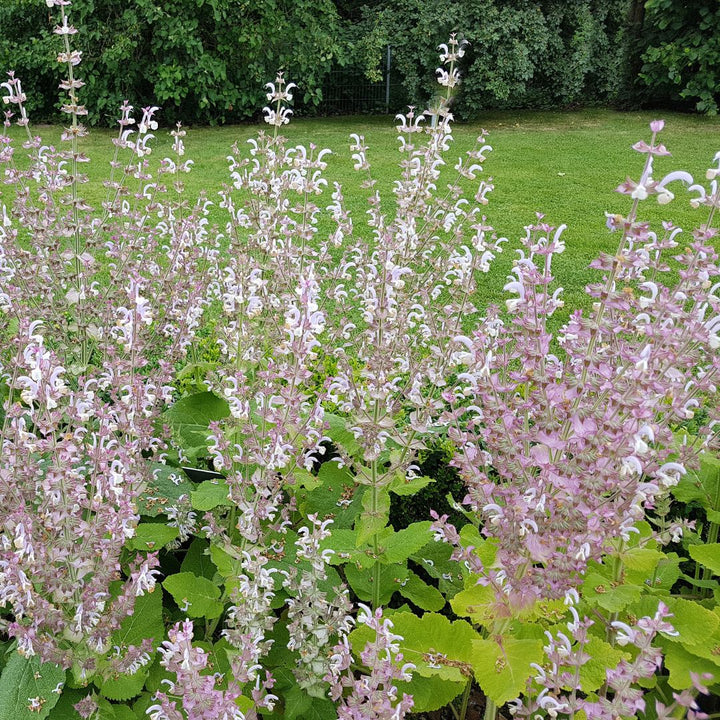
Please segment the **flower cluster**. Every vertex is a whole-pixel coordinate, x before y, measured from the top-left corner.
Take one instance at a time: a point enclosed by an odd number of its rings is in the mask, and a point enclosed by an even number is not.
[[[181,624],[177,624],[168,631],[168,640],[160,646],[161,665],[176,677],[171,681],[167,681],[167,691],[158,691],[153,698],[155,704],[148,707],[147,714],[151,720],[246,720],[235,701],[241,696],[238,685],[231,681],[227,690],[216,690],[216,675],[204,673],[208,663],[208,656],[202,649],[192,644],[194,629],[192,621],[186,620]]]
[[[587,287],[595,302],[588,317],[577,310],[555,338],[548,328],[548,320],[561,305],[560,290],[551,290],[553,258],[563,251],[562,228],[555,229],[541,219],[529,228],[505,289],[515,294],[507,303],[509,318],[492,307],[472,335],[455,337],[457,384],[443,394],[454,408],[444,416],[459,452],[455,462],[469,486],[465,504],[481,517],[485,534],[499,539],[498,567],[487,570],[484,581],[493,583],[519,607],[540,597],[561,597],[580,580],[589,560],[600,560],[616,538],[627,540],[646,510],[686,473],[686,467],[702,446],[716,442],[717,404],[707,403],[708,420],[699,444],[676,447],[672,430],[693,417],[697,408],[715,394],[720,361],[717,354],[717,319],[720,308],[716,282],[720,269],[713,241],[716,231],[705,226],[695,231],[686,251],[675,256],[680,278],[674,282],[663,254],[676,247],[679,230],[667,223],[660,237],[636,219],[638,197],[628,218],[613,216],[611,225],[622,233],[616,255],[604,255],[592,265],[605,273],[604,281]],[[651,144],[635,147],[648,155],[641,183],[656,191],[649,181],[653,147],[657,150],[654,134]],[[715,185],[711,202],[719,202]]]
[[[611,624],[617,646],[635,649],[634,658],[627,654],[615,666],[606,668],[604,684],[596,695],[581,692],[580,675],[581,669],[592,657],[585,651],[589,638],[588,630],[595,623],[587,618],[580,620],[577,611],[571,606],[573,620],[567,624],[568,634],[560,632],[554,635],[547,631],[548,643],[544,649],[547,662],[544,667],[536,666],[537,671],[526,694],[527,700],[518,700],[511,704],[512,717],[529,718],[542,711],[552,718],[560,716],[574,717],[576,713],[583,712],[590,720],[611,720],[621,717],[633,717],[646,712],[645,691],[637,684],[652,677],[662,664],[663,652],[652,644],[657,635],[672,636],[677,634],[668,620],[672,615],[661,601],[654,617],[642,617],[632,626],[616,621]],[[693,676],[694,692],[673,693],[674,703],[669,708],[658,701],[655,709],[659,717],[675,717],[678,710],[686,709],[689,720],[701,720],[707,716],[700,711],[694,697],[699,692],[707,693],[698,676]]]
[[[326,695],[327,689],[323,680],[330,671],[328,647],[333,637],[346,637],[352,628],[353,620],[349,614],[351,606],[346,589],[336,588],[332,591],[332,597],[320,587],[327,578],[326,565],[333,551],[320,549],[321,542],[331,536],[328,527],[333,520],[318,521],[317,515],[308,515],[313,528],[302,527],[299,533],[297,558],[309,562],[309,568],[292,569],[283,583],[292,596],[286,601],[289,607],[287,628],[290,635],[289,649],[299,651],[299,666],[295,672],[299,686],[307,689],[309,694]]]
[[[138,472],[132,444],[118,442],[118,419],[108,404],[100,399],[87,380],[71,391],[56,355],[46,347],[37,321],[19,332],[15,345],[17,352],[6,368],[17,395],[6,402],[2,436],[2,469],[0,473],[0,495],[3,500],[0,558],[1,599],[13,608],[16,620],[6,628],[26,656],[36,655],[67,667],[79,660],[70,651],[71,646],[84,646],[82,668],[90,671],[94,666],[93,654],[107,651],[111,633],[132,609],[135,597],[153,588],[155,559],[149,556],[128,580],[122,595],[111,603],[109,584],[120,576],[119,555],[126,540],[133,536],[137,520],[133,489],[141,486],[143,476]]]
[[[154,588],[157,559],[152,555],[120,564],[124,544],[133,537],[138,518],[136,501],[151,477],[147,456],[161,451],[165,440],[158,437],[157,417],[171,399],[175,365],[191,343],[206,301],[206,272],[215,251],[207,233],[204,201],[189,209],[184,202],[165,200],[166,189],[152,178],[147,163],[156,107],[144,109],[137,142],[129,141],[132,107],[124,104],[106,203],[98,212],[81,196],[87,177],[80,169],[88,160],[79,146],[87,131],[78,120],[86,113],[76,95],[84,83],[75,76],[82,57],[68,44],[75,32],[67,17],[68,2],[55,2],[61,17],[55,32],[62,37],[63,49],[58,58],[68,72],[60,87],[69,94],[62,108],[71,120],[62,137],[65,149],[46,146],[31,133],[21,83],[11,74],[4,86],[13,111],[6,112],[0,159],[6,182],[15,192],[12,206],[3,206],[0,236],[0,272],[2,276],[0,335],[6,342],[0,356],[1,377],[6,385],[0,454],[0,568],[3,601],[12,609],[13,621],[2,623],[24,654],[71,667],[83,677],[94,672],[97,657],[110,651],[112,634],[133,610],[134,598]],[[16,162],[16,149],[8,130],[15,116],[25,134],[29,163]],[[121,151],[130,149],[133,159],[126,165],[119,161]],[[121,580],[120,592],[111,593],[110,584]]]
[[[410,663],[403,663],[403,657],[398,644],[402,637],[392,632],[393,625],[390,619],[384,617],[380,608],[373,612],[361,604],[357,619],[358,625],[364,625],[375,632],[375,640],[367,643],[360,655],[362,662],[369,670],[369,674],[356,679],[350,668],[352,661],[352,654],[346,640],[335,647],[330,669],[326,678],[331,684],[330,696],[338,703],[338,720],[401,720],[413,707],[412,697],[406,694],[399,698],[395,681],[410,681],[415,666]],[[344,688],[349,688],[349,694],[344,694]]]

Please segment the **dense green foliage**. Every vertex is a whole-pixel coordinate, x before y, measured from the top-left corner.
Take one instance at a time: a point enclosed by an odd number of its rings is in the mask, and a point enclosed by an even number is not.
[[[690,2],[678,2],[674,0],[649,0],[646,4],[646,25],[650,28],[649,45],[643,57],[644,63],[641,76],[658,100],[666,102],[679,98],[694,105],[698,111],[717,114],[720,100],[720,5],[714,0],[694,0]]]
[[[337,14],[331,0],[295,0],[285,3],[267,0],[129,0],[121,4],[105,0],[74,0],[73,23],[78,29],[77,44],[83,55],[83,96],[92,124],[111,124],[123,99],[129,99],[135,106],[160,105],[163,109],[163,121],[216,123],[246,118],[257,113],[264,103],[263,85],[282,67],[293,77],[303,77],[302,100],[312,105],[319,100],[321,83],[337,52]],[[34,0],[9,0],[0,4],[0,26],[14,30],[0,39],[0,67],[14,68],[23,80],[32,110],[46,117],[52,114],[59,75],[48,69],[57,52],[57,43],[47,19],[45,4]]]
[[[303,78],[298,104],[305,113],[322,109],[323,92],[334,68],[345,67],[346,77],[377,81],[383,78],[387,44],[392,45],[392,106],[424,105],[433,98],[435,48],[455,30],[471,42],[462,64],[463,83],[455,113],[468,119],[489,108],[548,108],[617,104],[633,108],[643,104],[682,105],[713,114],[717,109],[720,44],[720,9],[714,0],[696,0],[690,4],[673,0],[449,0],[443,2],[420,0],[252,0],[129,0],[121,5],[107,0],[74,0],[73,16],[83,56],[84,99],[91,110],[90,124],[112,124],[121,101],[127,98],[136,106],[160,104],[164,121],[211,124],[236,121],[255,115],[264,102],[263,85],[281,67],[291,79]],[[44,4],[38,0],[6,0],[0,4],[0,26],[13,29],[0,38],[0,68],[14,68],[23,81],[35,119],[54,117],[58,76],[49,68],[56,51]]]
[[[434,68],[428,58],[432,58],[432,51],[451,30],[459,30],[470,42],[462,69],[464,79],[458,110],[464,116],[476,114],[480,109],[512,107],[552,107],[613,101],[619,92],[621,76],[619,69],[624,50],[623,35],[628,0],[546,0],[542,2],[482,0],[458,0],[441,4],[427,3],[420,0],[401,0],[388,4],[375,16],[387,29],[388,37],[392,28],[398,29],[405,42],[393,46],[394,56],[408,102],[426,103],[434,80]]]

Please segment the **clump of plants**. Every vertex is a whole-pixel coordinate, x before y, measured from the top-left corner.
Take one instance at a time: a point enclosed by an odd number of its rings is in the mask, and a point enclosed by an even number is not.
[[[656,180],[653,162],[669,153],[659,140],[660,120],[634,148],[645,159],[639,177],[617,188],[630,200],[625,214],[608,214],[608,227],[619,236],[616,253],[599,257],[591,312],[576,311],[555,335],[546,322],[562,304],[561,289],[553,288],[552,259],[564,250],[562,231],[539,217],[528,227],[508,282],[506,307],[476,308],[474,292],[502,245],[484,213],[493,183],[478,177],[490,149],[483,134],[467,154],[448,166],[452,137],[451,99],[465,45],[454,36],[441,48],[443,100],[431,110],[397,116],[401,171],[390,199],[381,196],[369,165],[365,137],[352,136],[351,153],[369,208],[361,219],[349,213],[341,185],[327,183],[327,150],[290,144],[280,132],[290,119],[293,84],[280,75],[267,86],[269,130],[229,156],[229,182],[216,193],[188,200],[181,177],[190,170],[180,125],[172,133],[174,155],[152,165],[155,107],[144,108],[138,123],[129,104],[123,104],[104,203],[95,209],[84,198],[81,85],[66,0],[45,0],[57,12],[68,121],[59,150],[32,135],[20,80],[9,74],[0,160],[8,187],[0,228],[1,438],[0,453],[0,717],[208,720],[266,717],[394,720],[442,708],[464,720],[474,685],[481,691],[487,720],[503,712],[522,717],[706,717],[698,703],[718,689],[720,528],[717,389],[720,307],[715,213],[720,203],[720,153],[702,185],[680,170]],[[389,519],[437,479],[420,472],[438,447],[448,451],[463,488],[450,503],[454,518],[429,507],[425,518]],[[658,233],[640,218],[645,200],[671,201],[677,182],[688,184],[693,204],[707,212],[688,240],[669,223]],[[199,326],[218,353],[200,364],[191,349]],[[211,231],[207,216],[213,204],[226,215],[225,227]],[[18,148],[13,120],[27,133]]]

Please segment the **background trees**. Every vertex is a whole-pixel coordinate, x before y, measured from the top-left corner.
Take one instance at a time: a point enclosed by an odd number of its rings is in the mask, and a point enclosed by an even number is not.
[[[680,102],[685,105],[694,105],[698,111],[717,114],[720,97],[720,4],[714,0],[692,0],[686,3],[675,0],[648,0],[645,4],[648,45],[643,56],[644,64],[641,71],[640,79],[655,95],[656,100],[667,102]]]
[[[264,102],[264,85],[281,67],[303,80],[303,101],[311,105],[319,101],[323,79],[339,52],[339,17],[332,0],[126,0],[122,4],[109,0],[74,0],[72,20],[78,30],[77,43],[83,52],[84,102],[92,110],[88,121],[94,124],[112,124],[122,101],[128,98],[134,106],[162,105],[164,123],[177,121],[212,123],[244,119],[257,112]],[[43,16],[48,10],[39,0],[8,0],[0,5],[0,27],[12,29],[0,38],[0,67],[14,68],[28,90],[30,109],[47,116],[52,114],[57,95],[57,79],[49,69],[48,59],[55,55],[51,26]]]
[[[94,124],[111,124],[121,101],[127,98],[137,106],[157,104],[163,107],[163,120],[208,123],[236,121],[251,117],[263,103],[263,85],[280,67],[302,84],[297,103],[304,112],[321,111],[333,68],[345,68],[345,75],[361,82],[384,78],[387,45],[392,46],[392,108],[431,101],[435,77],[431,59],[437,46],[455,29],[471,42],[463,66],[464,86],[455,106],[458,116],[471,117],[482,109],[517,107],[565,107],[594,104],[620,104],[627,107],[660,104],[717,113],[720,82],[720,8],[714,0],[449,0],[249,0],[127,0],[121,4],[107,0],[74,0],[73,14],[86,70],[85,103],[94,109],[88,121]],[[0,26],[8,29],[0,40],[0,67],[13,68],[23,79],[35,118],[54,116],[57,79],[47,67],[54,53],[46,16],[47,8],[38,0],[5,0],[0,6]]]

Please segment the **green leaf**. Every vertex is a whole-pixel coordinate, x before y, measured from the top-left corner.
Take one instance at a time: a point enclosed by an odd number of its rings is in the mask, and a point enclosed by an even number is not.
[[[141,693],[148,675],[148,671],[145,667],[130,675],[119,675],[103,681],[100,687],[100,694],[109,700],[120,701],[126,701],[135,697]]]
[[[10,649],[13,645],[14,641],[7,640],[3,641],[0,641],[0,673],[5,666],[11,655]]]
[[[152,705],[156,704],[154,697],[154,693],[144,691],[134,703],[133,702],[132,708],[138,719],[139,720],[148,720],[147,709]]]
[[[135,536],[127,542],[127,546],[131,549],[141,551],[149,551],[158,550],[176,539],[179,535],[178,528],[168,526],[163,523],[140,523],[136,529]]]
[[[488,625],[495,621],[497,616],[495,592],[492,587],[474,584],[470,587],[457,593],[451,601],[451,606],[455,613],[460,616],[468,617],[477,625]]]
[[[279,622],[274,624],[270,632],[265,637],[273,642],[264,658],[264,664],[271,668],[273,676],[276,680],[276,690],[284,691],[298,684],[290,669],[296,666],[297,660],[297,655],[287,647],[290,638],[286,623]]]
[[[604,576],[596,572],[587,572],[581,594],[589,604],[600,607],[611,612],[619,612],[640,599],[643,593],[643,587],[634,585],[622,584],[615,586]]]
[[[720,631],[720,616],[693,601],[677,598],[668,598],[664,600],[673,616],[668,620],[679,634],[675,641],[681,642],[685,645],[695,645],[702,646],[706,644],[710,638]],[[648,615],[653,614],[648,611]]]
[[[667,553],[659,562],[653,574],[650,578],[644,577],[639,574],[632,571],[626,571],[626,580],[632,584],[637,584],[644,583],[654,590],[658,590],[664,593],[671,590],[677,581],[681,577],[680,562],[681,560],[677,553]]]
[[[189,495],[194,486],[181,469],[171,467],[158,463],[151,463],[150,466],[152,471],[153,479],[142,494],[138,498],[137,502],[139,514],[152,517],[166,513],[168,508],[176,505],[181,497]]]
[[[196,575],[212,580],[218,570],[210,557],[208,541],[200,538],[195,538],[191,544],[183,560],[180,568],[181,572],[190,572]]]
[[[702,545],[691,545],[689,548],[689,554],[695,561],[708,568],[716,575],[720,577],[720,543],[713,543]]]
[[[427,613],[420,617],[408,612],[392,615],[395,631],[404,638],[400,643],[405,660],[415,664],[417,673],[424,677],[436,676],[451,681],[464,682],[470,673],[473,657],[473,642],[481,636],[464,620],[451,621],[446,617],[437,613]],[[433,658],[428,655],[437,656]]]
[[[25,658],[15,651],[10,657],[0,677],[0,717],[15,720],[44,720],[59,700],[60,694],[53,691],[65,682],[65,671],[59,666],[47,663],[41,663],[37,657]]]
[[[162,415],[164,421],[171,426],[175,437],[183,449],[196,451],[200,448],[207,449],[209,423],[221,420],[230,415],[228,402],[209,392],[202,392],[181,398]]]
[[[409,559],[416,563],[429,575],[437,580],[440,592],[448,599],[452,599],[464,586],[464,567],[454,560],[450,559],[453,549],[449,544],[433,541],[426,545],[416,553],[412,554]]]
[[[395,591],[399,590],[401,582],[407,578],[409,572],[406,567],[382,565],[379,572],[380,588],[380,605],[387,605]],[[352,589],[363,602],[373,601],[373,577],[372,570],[359,569],[353,564],[349,564],[344,567],[346,578]]]
[[[702,453],[700,457],[700,468],[697,473],[688,472],[672,490],[673,495],[682,502],[698,501],[705,510],[720,510],[720,458],[716,457],[711,453]]]
[[[436,479],[426,476],[419,476],[409,479],[400,474],[389,486],[390,491],[399,496],[409,496],[413,495],[430,484],[436,482]]]
[[[357,548],[357,534],[355,530],[345,528],[335,529],[331,527],[331,536],[322,541],[321,546],[321,550],[330,549],[334,551],[330,558],[329,563],[332,565],[339,565],[359,560],[365,558],[365,548]],[[369,559],[374,562],[372,558]]]
[[[229,677],[232,680],[232,673],[230,661],[228,654],[237,652],[235,648],[223,637],[208,648],[208,665],[203,673],[212,674],[220,673],[223,677],[222,683],[217,684],[218,688],[226,688]]]
[[[445,707],[462,693],[467,683],[465,680],[454,682],[443,679],[437,676],[423,677],[414,673],[411,682],[395,682],[400,698],[405,692],[414,698],[413,713],[426,713],[438,710]]]
[[[163,639],[165,630],[162,615],[162,590],[157,585],[154,591],[141,596],[136,599],[134,612],[124,620],[119,628],[112,636],[111,644],[118,647],[122,650],[130,646],[140,646],[144,639],[151,639],[153,647],[157,648]],[[132,675],[108,677],[100,685],[100,693],[109,700],[124,701],[136,696],[141,692],[148,675],[149,668],[142,668]],[[105,663],[101,663],[99,669],[101,673],[105,668]]]
[[[672,495],[679,501],[685,503],[696,501],[700,503],[705,507],[707,504],[707,497],[697,476],[693,473],[686,473],[677,484],[671,488]]]
[[[595,636],[590,635],[586,644],[583,649],[589,656],[589,660],[580,667],[580,681],[583,692],[592,692],[600,688],[606,682],[606,670],[615,668],[622,659],[630,659],[631,655]]]
[[[112,704],[106,698],[98,698],[99,714],[99,720],[138,720],[138,717],[132,709],[126,705],[122,704]]]
[[[304,719],[312,704],[312,698],[297,685],[294,685],[285,696],[285,705],[284,718],[287,720],[296,720],[296,718]]]
[[[356,523],[357,537],[356,541],[359,547],[367,542],[386,527],[389,518],[390,504],[390,496],[386,489],[376,489],[368,488],[363,496],[362,503],[363,511]]]
[[[361,448],[353,433],[346,428],[346,420],[339,416],[329,413],[324,413],[324,419],[328,424],[327,436],[332,440],[334,444],[346,452],[349,456],[356,456]]]
[[[208,480],[201,483],[195,491],[191,492],[191,504],[194,509],[200,511],[208,511],[220,506],[231,506],[232,504],[228,496],[229,492],[228,486],[225,481],[215,480]]]
[[[301,508],[306,514],[316,513],[321,520],[333,518],[333,530],[341,528],[351,528],[361,507],[360,501],[366,488],[357,487],[353,473],[346,467],[339,467],[338,462],[329,461],[322,464],[318,473],[319,486],[307,493],[301,503]]]
[[[720,677],[717,664],[708,659],[700,657],[678,643],[671,642],[664,638],[659,643],[664,649],[664,664],[669,672],[668,682],[675,690],[684,690],[692,687],[691,672],[701,675],[705,673],[712,674],[714,678]]]
[[[296,467],[292,472],[292,476],[294,479],[296,484],[304,488],[309,491],[313,490],[321,484],[321,482],[319,478],[303,468]]]
[[[708,509],[706,511],[706,515],[709,522],[715,523],[720,525],[720,511],[716,510]]]
[[[413,712],[428,712],[445,706],[462,692],[472,671],[473,641],[480,636],[467,622],[460,620],[452,622],[444,616],[436,613],[427,613],[421,617],[409,612],[398,612],[391,615],[395,633],[402,636],[399,645],[405,661],[415,663],[416,669],[410,682],[397,682],[399,696],[404,692],[412,695],[415,702]],[[374,641],[374,633],[365,626],[361,626],[349,635],[354,651],[357,655],[364,649],[366,642]]]
[[[56,704],[50,712],[48,716],[48,720],[82,720],[79,714],[75,711],[73,706],[89,694],[88,689],[72,689],[65,686],[62,691]]]
[[[213,544],[210,547],[210,556],[213,562],[221,576],[226,579],[238,577],[242,573],[241,560],[219,546]]]
[[[136,598],[133,614],[124,619],[120,627],[112,636],[111,646],[125,647],[130,645],[139,646],[146,639],[152,639],[154,648],[157,648],[164,639],[165,631],[162,615],[163,592],[160,586],[156,585],[154,590]]]
[[[645,575],[646,577],[650,577],[657,566],[664,556],[661,551],[646,547],[642,548],[636,547],[628,550],[622,554],[622,559],[625,566],[631,570],[638,571]]]
[[[406,528],[383,538],[381,545],[384,549],[381,553],[380,562],[393,563],[403,563],[413,554],[425,546],[433,538],[430,530],[431,524],[430,520],[411,524]]]
[[[335,704],[329,698],[325,697],[320,698],[316,697],[312,697],[312,701],[310,707],[301,720],[336,720],[337,716],[337,712]]]
[[[160,659],[158,656],[155,661],[149,668],[144,688],[147,691],[154,693],[161,689],[164,680],[172,680],[173,673],[169,671],[160,664]]]
[[[476,679],[482,690],[499,706],[519,696],[525,688],[526,682],[532,673],[531,664],[543,662],[543,644],[541,640],[525,639],[521,640],[503,637],[501,644],[489,639],[473,639],[473,668]]]
[[[224,606],[219,600],[221,593],[219,588],[212,582],[204,577],[200,577],[189,572],[181,572],[167,577],[163,582],[163,586],[172,596],[178,606],[190,617],[205,617],[209,619],[217,618],[221,615]]]
[[[717,580],[708,579],[708,580],[699,579],[681,572],[680,577],[684,580],[689,584],[697,588],[710,589],[714,589],[720,586]]]
[[[413,571],[408,571],[408,578],[400,584],[399,591],[401,595],[409,600],[420,608],[427,611],[436,612],[442,609],[446,603],[445,599],[438,589],[426,583],[417,575]]]

